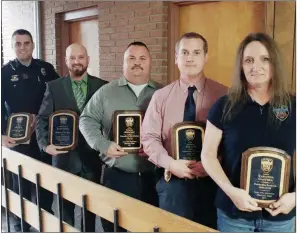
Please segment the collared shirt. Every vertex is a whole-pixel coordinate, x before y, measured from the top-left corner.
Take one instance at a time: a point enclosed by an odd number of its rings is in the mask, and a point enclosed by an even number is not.
[[[142,172],[152,170],[153,168],[152,164],[142,157],[135,154],[130,153],[119,158],[114,158],[108,157],[104,154],[108,149],[113,140],[113,115],[115,110],[140,110],[145,111],[147,108],[153,94],[159,86],[159,85],[150,80],[147,86],[143,89],[137,98],[135,94],[128,85],[128,81],[123,77],[119,79],[111,81],[110,83],[103,86],[96,92],[87,104],[80,117],[79,127],[86,140],[90,147],[100,152],[100,156],[103,162],[104,162],[111,167],[113,166],[118,168],[127,172]]]
[[[80,87],[82,90],[85,98],[87,94],[88,80],[88,75],[87,75],[83,78],[85,79],[79,80],[81,81],[74,80],[71,78],[70,78],[72,82],[72,89],[75,96],[76,94],[77,86],[78,86],[77,82],[80,82]]]
[[[291,108],[287,107],[283,109],[271,107],[270,103],[261,106],[249,96],[245,104],[242,108],[236,108],[237,112],[231,121],[222,121],[224,107],[227,100],[227,95],[219,99],[213,106],[209,112],[208,119],[213,125],[222,130],[222,150],[221,152],[223,169],[233,186],[240,188],[240,178],[242,153],[253,147],[274,147],[285,151],[292,157],[296,148],[296,102],[294,97]],[[264,210],[255,212],[245,212],[239,211],[228,196],[219,188],[216,197],[216,206],[232,215],[239,217],[252,219],[260,217],[264,217],[271,220],[283,220],[292,218],[296,212],[294,208],[288,215],[280,214],[274,217]],[[289,185],[289,192],[293,192],[295,188],[293,169],[293,160],[291,160],[291,169]],[[282,117],[277,118],[278,114]]]
[[[177,80],[171,84],[155,92],[150,103],[143,122],[142,131],[142,141],[145,153],[149,156],[149,160],[158,166],[168,169],[170,164],[173,159],[172,157],[171,140],[172,137],[171,132],[172,127],[177,123],[183,122],[185,104],[188,94],[188,87],[190,86],[181,80]],[[205,121],[210,108],[219,97],[226,94],[227,88],[224,86],[206,77],[195,84],[197,90],[194,91],[193,95],[196,106],[196,121]]]

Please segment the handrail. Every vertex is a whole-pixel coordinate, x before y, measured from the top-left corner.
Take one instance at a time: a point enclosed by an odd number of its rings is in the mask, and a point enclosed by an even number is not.
[[[18,166],[22,164],[22,176],[35,184],[36,178],[36,174],[40,174],[40,186],[56,194],[57,192],[57,185],[61,183],[61,194],[64,199],[68,200],[77,205],[82,207],[82,200],[84,194],[87,197],[86,202],[87,206],[86,209],[97,215],[114,223],[114,211],[118,209],[118,225],[132,232],[153,232],[155,227],[159,227],[159,232],[218,232],[210,228],[158,208],[105,187],[46,164],[32,158],[6,148],[2,147],[2,158],[6,160],[6,169],[18,174]],[[28,215],[25,215],[24,220],[28,222]],[[37,222],[30,222],[36,228]],[[9,191],[9,199],[14,196]],[[2,197],[2,207],[4,205]],[[54,227],[53,231],[58,230]],[[29,204],[25,206],[31,207]],[[43,213],[47,213],[45,210]]]

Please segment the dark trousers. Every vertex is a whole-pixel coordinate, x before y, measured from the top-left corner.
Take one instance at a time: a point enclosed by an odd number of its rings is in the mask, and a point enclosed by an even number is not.
[[[125,172],[116,168],[110,168],[104,165],[103,164],[102,171],[101,180],[101,184],[108,188],[109,188],[122,193],[126,195],[147,203],[158,207],[158,200],[155,188],[155,177],[153,172],[139,173],[131,173]],[[103,228],[105,232],[114,232],[114,227],[112,223],[103,218],[101,218]],[[119,228],[118,232],[125,232],[126,230],[122,228]]]
[[[33,142],[29,145],[19,145],[13,149],[16,151],[31,157],[49,165],[51,165],[51,156],[46,155],[41,153],[36,143],[34,142]],[[53,200],[53,194],[47,190],[41,187],[40,188],[40,204],[41,208],[52,214],[53,214],[53,212],[51,208]],[[33,186],[35,186],[35,184],[23,178],[22,181],[23,188],[22,193],[23,191],[23,197],[30,201],[32,200],[32,194],[34,190],[33,191]],[[15,193],[19,194],[19,182],[18,175],[11,173],[12,177],[12,188]],[[14,216],[15,222],[14,227],[15,231],[19,232],[20,230],[21,232],[21,219],[15,215]],[[24,231],[28,232],[29,231],[30,225],[24,221]],[[36,200],[34,204],[37,204]]]
[[[173,176],[169,182],[165,181],[163,177],[157,182],[156,188],[159,198],[159,206],[160,208],[175,214],[186,218],[206,226],[216,229],[217,225],[217,220],[216,209],[214,206],[214,202],[216,191],[217,186],[210,177],[206,177],[197,179],[180,179]]]
[[[62,210],[63,216],[63,220],[67,223],[73,226],[75,226],[75,217],[74,212],[75,208],[75,204],[65,199],[62,199],[63,208]],[[95,220],[96,216],[93,212],[87,211],[86,216],[86,232],[95,232]],[[78,176],[91,181],[94,182],[98,183],[99,177],[100,176],[95,174],[97,173],[88,172],[84,172],[83,169],[80,173],[76,174],[74,174]],[[83,227],[83,218],[81,215],[81,227]]]

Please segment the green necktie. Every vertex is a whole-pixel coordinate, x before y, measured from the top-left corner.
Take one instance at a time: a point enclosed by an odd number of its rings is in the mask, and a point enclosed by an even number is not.
[[[83,81],[74,81],[76,85],[75,93],[75,97],[77,104],[78,107],[80,111],[83,111],[84,106],[86,97],[85,99],[84,93],[81,87]]]

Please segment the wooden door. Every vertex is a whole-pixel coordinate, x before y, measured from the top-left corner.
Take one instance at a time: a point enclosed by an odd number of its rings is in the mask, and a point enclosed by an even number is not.
[[[181,36],[184,33],[193,31],[201,34],[207,39],[209,47],[209,60],[205,67],[205,72],[206,76],[227,86],[231,86],[236,51],[238,46],[245,36],[252,32],[265,32],[265,2],[237,2],[207,2],[180,7],[179,13],[180,17],[179,31]]]
[[[86,20],[82,20],[68,23],[69,37],[69,44],[75,43],[79,43],[85,46],[90,57],[90,62],[87,70],[89,74],[95,76],[99,77],[99,48],[98,25],[98,20],[96,19],[90,19]]]

